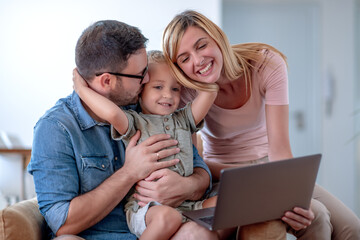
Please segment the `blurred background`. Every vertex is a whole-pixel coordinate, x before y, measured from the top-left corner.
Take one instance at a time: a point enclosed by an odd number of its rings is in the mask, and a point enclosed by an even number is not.
[[[339,198],[360,216],[360,192],[359,188],[360,168],[360,148],[358,134],[360,134],[360,94],[359,68],[360,42],[360,0],[180,0],[136,0],[132,1],[118,0],[87,0],[69,1],[16,0],[10,1],[0,0],[0,149],[18,148],[31,149],[34,124],[59,99],[72,93],[72,70],[75,66],[74,53],[76,41],[84,29],[97,20],[116,19],[138,27],[149,40],[148,49],[161,49],[161,39],[163,30],[174,15],[186,9],[193,9],[201,12],[218,24],[225,32],[233,44],[245,42],[264,42],[272,45],[280,50],[288,57],[290,98],[290,136],[294,156],[322,153],[323,157],[317,182]],[[35,196],[32,177],[23,170],[26,165],[26,154],[0,153],[0,194],[8,203]]]

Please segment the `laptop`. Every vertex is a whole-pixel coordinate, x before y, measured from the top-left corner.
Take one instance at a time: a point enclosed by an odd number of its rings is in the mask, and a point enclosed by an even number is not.
[[[211,230],[215,230],[251,224],[271,220],[280,219],[286,211],[291,210],[297,206],[305,209],[309,208],[320,163],[321,158],[321,154],[317,154],[307,156],[243,167],[231,168],[221,170],[217,203],[215,207],[197,210],[183,212],[184,216]]]

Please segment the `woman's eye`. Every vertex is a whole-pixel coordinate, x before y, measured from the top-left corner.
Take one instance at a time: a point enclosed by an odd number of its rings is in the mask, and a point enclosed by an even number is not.
[[[154,86],[155,89],[162,89],[162,86]]]
[[[184,58],[181,60],[181,63],[185,63],[188,59],[188,57]]]
[[[177,92],[180,91],[180,88],[173,88],[173,91]]]
[[[199,46],[198,49],[200,49],[205,48],[207,44],[203,44]]]

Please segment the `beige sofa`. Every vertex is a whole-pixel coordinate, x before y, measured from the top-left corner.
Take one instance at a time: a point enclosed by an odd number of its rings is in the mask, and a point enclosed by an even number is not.
[[[29,200],[25,200],[8,207],[0,211],[0,240],[42,240],[47,239],[47,227],[43,217],[40,213],[38,207],[37,200],[34,198]],[[246,240],[260,240],[267,239],[286,240],[285,226],[279,221],[264,223],[242,227],[242,231],[239,232],[239,239]],[[278,232],[281,232],[280,237]]]
[[[43,240],[47,239],[47,227],[43,217],[40,213],[38,207],[37,201],[34,197],[33,199],[25,200],[8,207],[0,211],[0,240]],[[279,221],[271,222],[252,225],[241,228],[238,238],[244,240],[260,240],[267,239],[286,240],[285,226]],[[279,237],[278,232],[282,232]]]
[[[0,211],[0,240],[18,240],[22,239],[31,240],[37,240],[46,239],[46,230],[47,228],[44,219],[39,210],[36,198],[26,200],[15,204],[4,209]]]

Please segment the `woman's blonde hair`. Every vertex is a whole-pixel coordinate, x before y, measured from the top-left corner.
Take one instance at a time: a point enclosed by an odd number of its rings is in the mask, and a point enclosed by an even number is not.
[[[217,44],[222,54],[224,63],[223,70],[226,77],[230,80],[238,79],[240,76],[244,75],[247,87],[251,86],[251,66],[250,61],[258,61],[262,50],[267,49],[279,53],[286,61],[286,58],[280,51],[269,45],[261,43],[249,43],[239,44],[231,46],[227,37],[223,31],[216,24],[200,13],[192,10],[187,10],[175,16],[165,29],[163,35],[162,43],[164,56],[176,78],[186,87],[196,89],[208,91],[215,91],[219,88],[217,84],[211,84],[195,81],[187,77],[177,65],[176,57],[178,52],[180,42],[187,28],[191,26],[198,27],[207,33]]]

